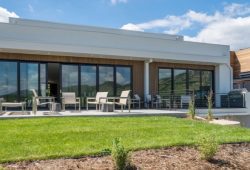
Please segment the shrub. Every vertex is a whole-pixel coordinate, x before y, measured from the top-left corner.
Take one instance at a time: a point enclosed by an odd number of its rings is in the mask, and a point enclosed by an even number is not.
[[[190,115],[191,119],[194,119],[196,114],[195,107],[195,103],[194,94],[189,102],[188,113]]]
[[[114,139],[113,142],[112,154],[112,158],[115,164],[116,169],[119,170],[125,170],[130,168],[128,168],[130,165],[130,161],[128,157],[128,150],[127,152],[122,144],[121,144],[119,139]]]
[[[109,148],[107,148],[103,149],[100,153],[100,156],[104,156],[111,155],[111,151],[112,152]]]
[[[210,122],[213,118],[212,108],[213,104],[212,98],[213,96],[213,91],[211,90],[208,95],[207,97],[208,111],[208,119]]]
[[[208,161],[212,159],[215,155],[218,149],[219,144],[218,143],[216,140],[214,135],[203,135],[199,137],[198,142],[198,148],[201,154],[202,159],[208,160]]]

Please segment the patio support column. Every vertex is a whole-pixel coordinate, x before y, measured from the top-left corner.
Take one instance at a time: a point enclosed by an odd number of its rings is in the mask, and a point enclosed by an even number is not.
[[[150,94],[149,90],[150,86],[149,71],[149,65],[152,61],[152,59],[145,61],[144,64],[144,102],[146,105],[146,98],[148,94]]]
[[[215,106],[217,107],[221,107],[221,95],[225,95],[231,90],[232,90],[233,79],[232,78],[232,69],[229,64],[220,64],[215,67],[215,102],[216,100]]]

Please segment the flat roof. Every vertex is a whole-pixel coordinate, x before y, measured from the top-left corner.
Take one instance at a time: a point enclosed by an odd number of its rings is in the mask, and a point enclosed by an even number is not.
[[[112,58],[130,60],[146,60],[174,62],[198,63],[205,64],[212,64],[229,63],[230,58],[229,45],[223,45],[213,44],[194,42],[184,41],[183,36],[166,34],[150,33],[117,29],[88,26],[75,25],[25,19],[15,18],[10,18],[9,23],[0,23],[0,52],[36,54],[49,55],[60,55],[82,57],[86,56],[86,55],[97,58]]]

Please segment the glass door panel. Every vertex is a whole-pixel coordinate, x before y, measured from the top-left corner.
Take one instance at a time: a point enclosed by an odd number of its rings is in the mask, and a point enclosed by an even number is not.
[[[38,83],[39,79],[38,68],[38,64],[36,63],[20,63],[20,99],[21,101],[25,101],[27,102],[27,106],[30,107],[32,106],[32,99],[33,95],[31,91],[31,89],[35,89],[38,94]]]
[[[9,62],[1,61],[0,64],[0,77],[1,75],[0,82],[0,98],[4,98],[5,101],[9,102],[13,102],[17,101],[17,95],[18,97],[17,90],[17,62]]]
[[[64,65],[64,63],[61,67],[61,82],[62,92],[75,92],[77,97],[79,95],[78,90],[78,84],[79,80],[78,75],[79,75],[78,70],[78,65]]]
[[[131,79],[131,68],[129,67],[116,67],[116,95],[120,97],[121,91],[126,90],[132,90]],[[132,95],[132,92],[131,93]]]
[[[114,67],[108,66],[99,66],[99,91],[108,92],[109,97],[114,95]]]
[[[164,96],[162,97],[167,97],[169,98],[171,94],[172,90],[172,70],[170,69],[159,69],[159,83],[158,87],[159,95]]]
[[[84,105],[85,107],[85,103],[86,97],[95,97],[96,95],[96,86],[97,82],[96,81],[97,69],[95,65],[85,65],[81,66],[81,97],[83,97],[84,101]]]

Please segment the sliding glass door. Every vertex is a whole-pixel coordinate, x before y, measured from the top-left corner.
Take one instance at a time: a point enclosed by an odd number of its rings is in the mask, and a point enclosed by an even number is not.
[[[191,94],[189,93],[194,92],[196,100],[196,105],[200,107],[202,107],[206,106],[207,98],[207,96],[210,90],[213,90],[213,71],[205,70],[184,69],[164,68],[159,68],[158,83],[158,93],[164,97],[168,96],[165,91],[169,91],[171,95],[178,100],[179,100],[182,95]]]
[[[118,66],[120,67],[116,67],[116,96],[120,96],[121,92],[124,90],[130,90],[132,89],[131,85],[132,87],[131,78],[131,67],[127,67],[123,66],[125,67]]]
[[[172,92],[172,70],[170,69],[161,69],[160,67],[159,72],[159,76],[158,74],[159,79],[159,83],[158,85],[159,91],[159,95],[164,96],[169,96]]]
[[[108,92],[109,96],[114,96],[114,67],[110,66],[99,66],[99,91],[103,91]]]
[[[31,105],[32,101],[33,93],[32,94],[31,89],[35,89],[38,95],[41,96],[46,96],[47,74],[47,69],[46,64],[33,63],[29,62],[21,62],[20,65],[20,73],[19,71],[20,79],[20,101],[24,101],[27,102],[27,106],[29,107],[33,106]]]
[[[82,103],[84,104],[81,106],[85,106],[86,102],[86,98],[89,97],[94,97],[96,96],[97,86],[97,66],[95,65],[82,65],[81,68],[81,96],[83,99]]]
[[[18,100],[18,88],[17,71],[17,62],[10,62],[0,61],[0,77],[1,75],[0,82],[0,98],[2,98],[6,101],[9,102],[13,102]]]
[[[27,102],[27,106],[31,106],[33,94],[32,95],[31,89],[35,89],[37,93],[38,91],[38,79],[39,81],[38,74],[39,76],[38,69],[38,64],[36,63],[20,63],[20,99],[21,101],[25,101]]]
[[[62,64],[61,67],[61,88],[62,92],[75,92],[76,96],[79,96],[79,90],[78,86],[79,80],[79,76],[78,65],[72,65]]]

